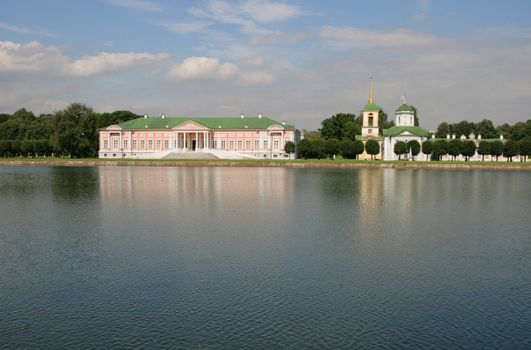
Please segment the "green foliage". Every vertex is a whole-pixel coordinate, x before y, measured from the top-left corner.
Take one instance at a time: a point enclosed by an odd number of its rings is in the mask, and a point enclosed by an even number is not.
[[[380,135],[383,134],[383,129],[386,129],[391,127],[395,125],[393,120],[390,121],[386,112],[382,109],[379,113],[379,129]]]
[[[462,143],[461,153],[465,158],[467,162],[469,159],[469,157],[473,156],[476,152],[476,145],[474,141],[470,140],[466,140],[463,142]]]
[[[479,143],[477,151],[482,157],[482,161],[484,160],[484,156],[486,155],[490,155],[491,153],[491,142],[483,140],[479,142]]]
[[[531,119],[524,122],[518,122],[514,124],[511,128],[511,139],[516,141],[521,140],[527,137],[531,137]]]
[[[97,128],[100,129],[112,125],[118,124],[127,121],[135,119],[141,117],[129,111],[115,111],[111,113],[104,113],[96,115],[97,121]]]
[[[306,159],[319,159],[326,158],[326,154],[324,150],[325,144],[324,140],[318,138],[308,139],[306,138],[302,140],[297,144],[297,152],[300,157]]]
[[[482,135],[480,136],[484,139],[493,139],[498,137],[498,135],[494,126],[491,120],[485,119],[483,119],[483,120],[476,124],[474,130],[475,135],[477,136]]]
[[[490,153],[491,155],[496,157],[496,160],[498,160],[498,157],[503,154],[504,150],[504,146],[502,142],[498,140],[491,142],[490,148],[491,146],[491,151]]]
[[[340,153],[341,149],[341,145],[339,140],[335,139],[329,139],[325,141],[324,147],[324,151],[327,156],[331,158]]]
[[[433,153],[440,161],[440,157],[446,155],[448,152],[448,142],[444,139],[438,139],[433,142]]]
[[[411,153],[413,157],[413,158],[419,154],[421,149],[421,146],[419,142],[415,140],[412,140],[407,143],[407,148]]]
[[[284,148],[285,152],[289,154],[295,153],[296,146],[295,145],[292,141],[287,141]]]
[[[456,157],[461,154],[462,146],[462,141],[458,139],[452,139],[452,140],[448,142],[447,151],[447,153],[453,157],[453,159],[454,161]]]
[[[401,159],[401,155],[405,154],[408,152],[407,145],[404,141],[397,141],[394,146],[394,153],[398,155],[399,156],[399,160]]]
[[[435,134],[436,138],[442,139],[447,137],[446,136],[451,134],[451,132],[452,132],[448,123],[447,122],[443,122],[441,123],[440,123]]]
[[[346,139],[342,141],[341,142],[341,156],[346,159],[356,159],[359,154],[363,153],[364,147],[363,142],[359,141],[360,140],[353,141]]]
[[[361,133],[361,126],[359,122],[354,114],[344,113],[339,113],[326,119],[321,122],[322,128],[320,129],[321,135],[324,139],[333,139],[342,140],[346,138],[354,140],[354,136]]]
[[[64,110],[56,113],[55,120],[55,133],[53,137],[53,142],[54,148],[58,153],[74,157],[92,157],[96,156],[98,148],[98,143],[96,123],[97,123],[96,116],[92,109],[82,104],[77,103],[73,103]]]
[[[422,151],[427,157],[428,159],[428,155],[432,154],[434,150],[433,144],[432,141],[428,140],[427,140],[422,143]]]
[[[519,155],[522,156],[525,161],[527,157],[531,156],[531,136],[529,136],[519,141]]]
[[[508,158],[508,161],[512,161],[512,157],[513,157],[519,154],[519,143],[513,140],[509,140],[505,142],[504,147],[504,153],[503,151],[504,156]]]
[[[463,135],[468,138],[469,135],[473,132],[475,128],[475,124],[471,122],[466,121],[462,121],[453,125],[453,133],[458,137],[462,136]]]
[[[365,144],[365,151],[368,152],[366,153],[371,155],[371,159],[374,159],[374,155],[376,155],[380,153],[380,146],[378,142],[376,140],[370,139]]]

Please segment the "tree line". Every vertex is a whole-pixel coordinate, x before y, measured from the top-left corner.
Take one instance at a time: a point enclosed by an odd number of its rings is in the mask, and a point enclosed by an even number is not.
[[[0,114],[0,156],[4,157],[31,156],[56,156],[85,158],[96,157],[99,148],[98,139],[98,129],[140,117],[129,111],[117,111],[110,113],[97,113],[85,105],[78,103],[73,103],[64,109],[50,114],[42,114],[37,116],[23,107],[12,114]]]

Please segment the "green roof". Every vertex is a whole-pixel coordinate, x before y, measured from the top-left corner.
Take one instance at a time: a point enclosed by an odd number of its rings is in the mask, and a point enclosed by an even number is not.
[[[273,125],[280,125],[284,127],[284,129],[295,129],[293,125],[282,125],[282,123],[266,117],[259,118],[255,117],[247,117],[243,118],[237,117],[214,117],[210,118],[206,117],[190,117],[167,117],[163,118],[159,117],[143,117],[118,124],[122,129],[127,130],[154,129],[171,129],[179,125],[188,121],[192,121],[211,129],[266,129]]]
[[[396,110],[396,112],[414,112],[414,110],[411,106],[404,103],[403,104],[399,106]]]
[[[375,103],[367,103],[364,108],[364,111],[378,111],[382,109]]]
[[[378,137],[372,136],[367,136],[355,135],[355,139],[357,140],[364,141],[372,139],[375,140],[379,141],[383,140],[383,138],[379,136]]]
[[[414,126],[393,126],[393,127],[386,129],[383,130],[383,135],[386,136],[396,136],[401,134],[406,131],[412,134],[417,136],[421,136],[425,137],[429,136],[429,132],[427,130]]]

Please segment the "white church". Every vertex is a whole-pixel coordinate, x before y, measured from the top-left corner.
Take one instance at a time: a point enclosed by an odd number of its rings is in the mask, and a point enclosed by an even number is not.
[[[404,97],[402,97],[402,103],[395,111],[395,126],[387,129],[383,129],[383,160],[398,160],[398,155],[394,153],[394,146],[399,141],[407,142],[415,140],[421,144],[429,138],[429,132],[426,130],[419,127],[415,126],[415,109],[411,106],[407,104]],[[412,155],[410,154],[402,155],[402,159],[411,159]]]

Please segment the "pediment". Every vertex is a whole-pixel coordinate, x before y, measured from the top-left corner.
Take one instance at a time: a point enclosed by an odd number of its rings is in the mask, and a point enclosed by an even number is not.
[[[267,128],[269,130],[284,130],[284,127],[280,125],[272,125]]]
[[[403,136],[409,136],[413,135],[412,133],[406,130],[402,132],[398,135]]]
[[[173,130],[187,130],[185,131],[194,130],[210,130],[210,129],[203,125],[196,122],[192,120],[189,120],[185,122],[180,124],[173,128]]]
[[[107,127],[106,130],[124,130],[118,125],[111,125]]]

